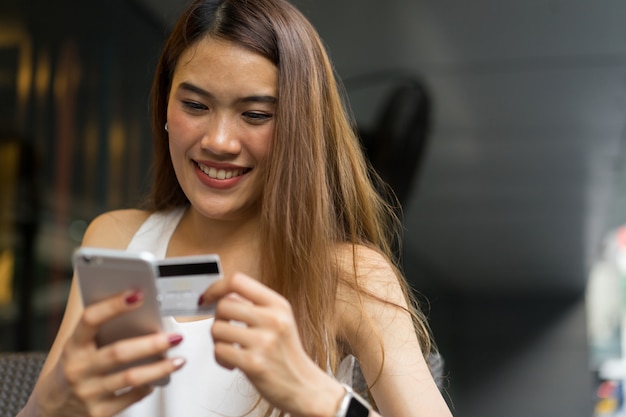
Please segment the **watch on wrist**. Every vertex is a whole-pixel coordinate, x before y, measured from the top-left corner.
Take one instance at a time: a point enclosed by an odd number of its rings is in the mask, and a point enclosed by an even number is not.
[[[372,408],[370,404],[358,394],[353,391],[352,387],[346,384],[342,384],[346,392],[341,401],[338,409],[334,417],[368,417]]]

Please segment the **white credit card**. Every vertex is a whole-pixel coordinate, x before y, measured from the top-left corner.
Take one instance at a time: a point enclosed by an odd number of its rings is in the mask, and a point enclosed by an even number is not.
[[[168,258],[157,261],[158,276],[157,281],[158,299],[162,316],[197,316],[214,314],[215,304],[199,308],[198,303],[199,298],[212,283],[223,277],[219,256],[211,253],[211,255],[202,255]]]

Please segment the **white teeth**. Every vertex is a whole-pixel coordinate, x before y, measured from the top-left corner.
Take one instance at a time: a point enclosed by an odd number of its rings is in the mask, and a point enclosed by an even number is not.
[[[201,164],[197,164],[201,171],[211,178],[216,179],[220,179],[220,180],[232,178],[237,176],[242,175],[243,171],[242,169],[229,170],[223,169],[217,169],[213,167],[208,167]]]

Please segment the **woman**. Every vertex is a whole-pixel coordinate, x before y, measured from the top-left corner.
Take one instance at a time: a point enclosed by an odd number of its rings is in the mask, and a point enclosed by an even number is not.
[[[84,309],[74,282],[64,319],[33,394],[21,415],[64,416],[109,416],[121,413],[132,416],[176,416],[289,414],[293,416],[377,415],[340,381],[349,382],[351,357],[358,358],[371,398],[380,414],[393,417],[450,416],[424,359],[431,349],[426,322],[414,307],[405,281],[394,264],[391,247],[396,219],[373,185],[361,149],[342,104],[331,65],[316,31],[296,9],[283,0],[197,0],[183,13],[164,48],[153,85],[153,122],[156,152],[151,210],[123,210],[103,214],[90,224],[82,245],[134,250],[150,250],[160,257],[219,253],[226,278],[208,287],[198,304],[217,302],[215,317],[164,319],[167,332],[126,340],[98,349],[93,336],[101,323],[140,306],[142,294],[130,291]],[[158,362],[112,373],[107,372],[120,364],[167,351],[168,357]],[[172,374],[167,388],[152,388],[149,383]]]

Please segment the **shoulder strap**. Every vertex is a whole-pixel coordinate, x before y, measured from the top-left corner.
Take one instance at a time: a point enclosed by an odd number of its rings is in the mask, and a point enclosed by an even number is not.
[[[148,251],[152,253],[159,259],[165,258],[169,242],[172,235],[184,213],[186,208],[180,208],[165,212],[155,212],[151,214],[136,232],[128,246],[126,251]]]

